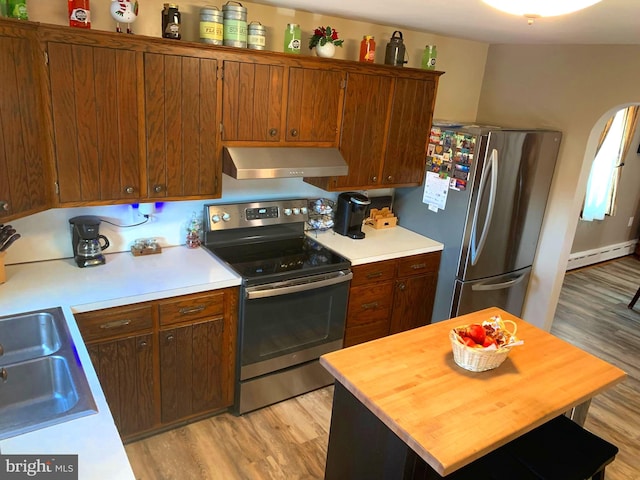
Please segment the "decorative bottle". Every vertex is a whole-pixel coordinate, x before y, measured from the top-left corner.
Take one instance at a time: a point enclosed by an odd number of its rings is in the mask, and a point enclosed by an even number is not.
[[[375,59],[375,50],[376,46],[374,36],[363,36],[363,40],[361,41],[360,48],[359,61],[361,62],[374,63]]]
[[[68,6],[69,24],[71,27],[86,28],[91,28],[90,9],[90,0],[68,0]]]

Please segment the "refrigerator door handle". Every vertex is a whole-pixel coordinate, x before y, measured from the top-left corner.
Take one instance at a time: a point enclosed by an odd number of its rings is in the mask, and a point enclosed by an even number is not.
[[[472,285],[472,290],[477,291],[486,291],[499,290],[509,288],[523,281],[523,280],[529,273],[525,273],[512,280],[505,282],[494,284],[484,284],[480,283]]]
[[[494,148],[491,153],[489,161],[485,166],[480,183],[478,195],[478,202],[474,214],[472,226],[471,241],[471,265],[476,265],[477,262],[486,242],[495,204],[495,198],[497,189],[498,169],[498,151]],[[484,195],[489,174],[491,175],[491,179],[487,212],[484,222],[482,232],[476,246],[476,236],[478,216],[480,208],[480,200]]]

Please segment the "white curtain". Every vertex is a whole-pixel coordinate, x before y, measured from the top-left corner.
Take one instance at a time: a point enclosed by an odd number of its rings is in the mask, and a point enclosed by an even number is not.
[[[623,150],[623,138],[625,119],[625,108],[617,112],[593,162],[588,181],[585,202],[581,219],[589,221],[596,220],[603,220],[608,211],[610,203],[610,193],[614,176],[614,169],[619,165]]]

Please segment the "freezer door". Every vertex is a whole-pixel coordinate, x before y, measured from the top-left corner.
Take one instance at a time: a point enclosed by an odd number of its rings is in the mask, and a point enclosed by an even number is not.
[[[461,259],[457,277],[465,281],[491,277],[518,270],[532,265],[534,258],[556,161],[561,136],[560,132],[540,131],[515,131],[504,130],[489,132],[486,150],[479,156],[466,224]]]
[[[454,296],[452,307],[451,318],[491,307],[498,307],[516,316],[521,315],[531,271],[530,267],[519,271],[491,278],[466,282],[456,281]]]

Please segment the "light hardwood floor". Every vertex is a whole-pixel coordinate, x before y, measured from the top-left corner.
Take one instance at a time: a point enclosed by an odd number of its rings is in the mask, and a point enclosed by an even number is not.
[[[223,480],[304,479],[323,479],[323,474],[331,412],[332,386],[239,417],[223,414],[127,445],[126,450],[136,476],[139,480],[164,480],[219,479]],[[556,335],[624,369],[629,375],[624,382],[594,399],[585,427],[618,446],[621,450],[613,464],[607,467],[607,480],[640,480],[640,301],[632,311],[626,306],[640,284],[640,262],[631,256],[617,260],[571,272],[566,275],[552,331]]]

